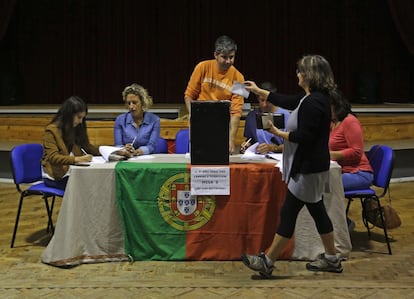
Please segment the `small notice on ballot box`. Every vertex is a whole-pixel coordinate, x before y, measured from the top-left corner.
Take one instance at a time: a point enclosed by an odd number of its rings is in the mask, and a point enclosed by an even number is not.
[[[213,166],[201,167],[197,167],[191,166],[191,195],[230,195],[230,166],[221,166],[217,167]]]

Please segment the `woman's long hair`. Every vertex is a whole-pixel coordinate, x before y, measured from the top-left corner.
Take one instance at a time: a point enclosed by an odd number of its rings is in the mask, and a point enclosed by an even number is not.
[[[86,104],[79,96],[72,96],[65,100],[55,116],[54,117],[51,122],[56,123],[58,127],[62,132],[62,136],[65,143],[67,147],[71,150],[74,144],[76,144],[82,147],[86,147],[89,143],[89,139],[87,133],[86,119],[82,119],[84,121],[75,127],[73,127],[73,119],[74,115],[81,112],[85,112],[87,115],[88,109]]]
[[[337,89],[336,89],[330,92],[331,104],[331,105],[335,114],[336,121],[341,121],[349,114],[353,114],[350,102],[347,99],[342,93],[342,92]]]

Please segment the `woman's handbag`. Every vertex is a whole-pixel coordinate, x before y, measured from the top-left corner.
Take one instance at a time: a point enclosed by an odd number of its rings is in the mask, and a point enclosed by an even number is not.
[[[401,224],[401,220],[398,214],[394,208],[389,204],[382,206],[380,211],[378,204],[376,200],[372,198],[368,198],[364,200],[365,217],[368,222],[379,228],[384,228],[381,219],[381,213],[382,213],[385,225],[387,229],[391,229],[398,228]]]

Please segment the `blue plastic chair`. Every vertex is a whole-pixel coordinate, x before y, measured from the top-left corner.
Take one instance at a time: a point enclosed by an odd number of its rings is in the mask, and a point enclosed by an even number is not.
[[[156,153],[168,153],[168,144],[166,140],[164,138],[160,137],[159,136],[156,149]]]
[[[55,198],[56,196],[63,197],[64,195],[64,191],[60,189],[48,187],[42,181],[41,161],[43,154],[43,146],[40,144],[25,144],[16,146],[11,150],[10,157],[13,179],[17,190],[20,194],[20,198],[16,218],[11,244],[11,248],[13,248],[24,198],[28,196],[39,195],[43,198],[45,205],[48,218],[47,229],[48,233],[50,229],[53,235],[54,229],[52,219],[52,215]],[[21,184],[31,184],[28,188],[22,190]],[[49,204],[49,198],[53,198],[50,206]]]
[[[180,154],[184,154],[189,152],[189,129],[182,129],[177,132],[175,140],[175,153]]]
[[[362,216],[363,222],[368,232],[368,236],[371,237],[369,225],[367,220],[364,201],[370,198],[376,201],[381,210],[380,199],[384,197],[388,190],[391,177],[394,165],[395,156],[392,148],[385,145],[373,145],[367,155],[369,161],[373,170],[374,177],[373,186],[380,188],[378,192],[371,188],[359,190],[345,190],[345,196],[348,201],[346,212],[348,214],[351,202],[355,199],[359,197],[362,208]],[[390,243],[387,232],[382,213],[380,213],[384,234],[388,249],[389,254],[392,254]]]

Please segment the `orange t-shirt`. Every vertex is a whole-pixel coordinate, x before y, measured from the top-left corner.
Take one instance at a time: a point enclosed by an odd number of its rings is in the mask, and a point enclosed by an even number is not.
[[[220,72],[217,67],[217,63],[215,59],[203,61],[197,64],[191,76],[186,90],[184,95],[195,100],[231,100],[231,114],[241,116],[242,112],[242,107],[244,103],[244,98],[238,95],[232,94],[231,90],[233,85],[234,81],[244,82],[244,77],[233,65],[225,72]]]

